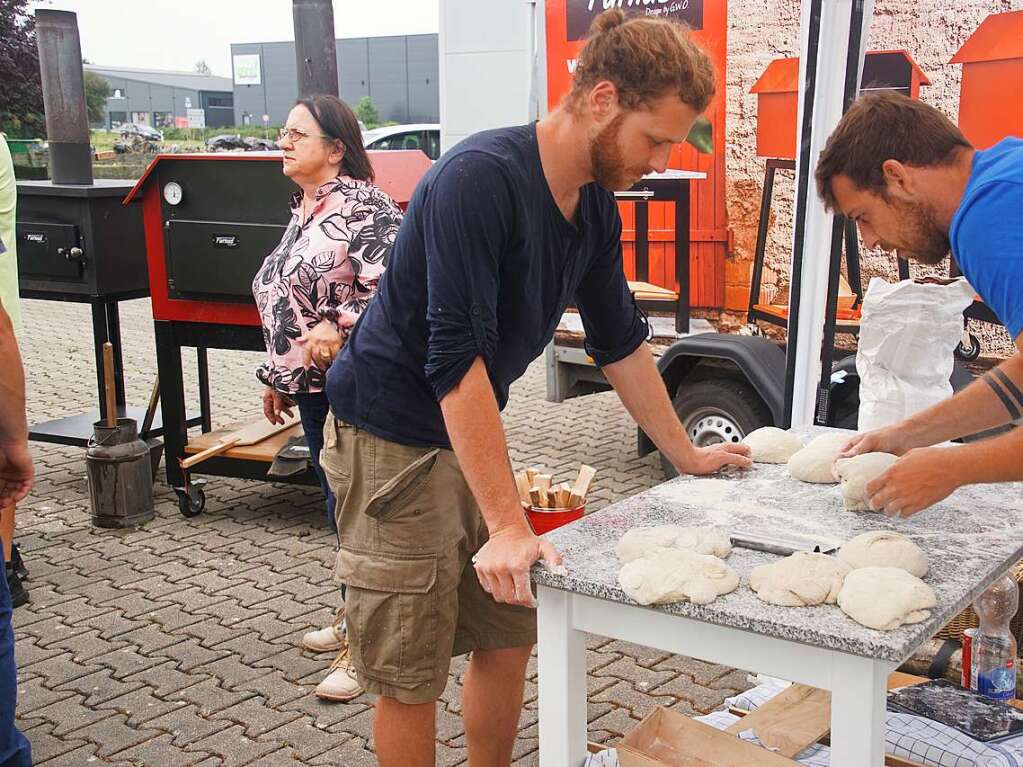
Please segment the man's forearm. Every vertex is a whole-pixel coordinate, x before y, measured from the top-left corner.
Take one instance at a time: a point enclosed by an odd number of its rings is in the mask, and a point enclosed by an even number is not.
[[[995,428],[1018,418],[1023,411],[1023,397],[1019,396],[1023,389],[1023,354],[1017,353],[952,397],[908,418],[903,425],[908,429],[914,443],[921,445],[930,445]]]
[[[1019,481],[1023,480],[1023,462],[1020,457],[1023,446],[1023,428],[1017,428],[1009,432],[993,438],[971,443],[961,447],[949,448],[955,455],[955,470],[959,473],[959,485]]]
[[[685,465],[693,447],[674,409],[647,344],[643,343],[629,356],[602,369],[605,376],[612,385],[631,416],[665,456],[677,467]]]
[[[486,522],[491,536],[500,530],[511,527],[528,528],[514,481],[508,456],[506,440],[496,400],[483,360],[478,357],[466,375],[440,402],[443,415],[450,440],[462,472]]]
[[[28,435],[25,402],[25,380],[20,355],[9,316],[0,305],[0,360],[4,360],[0,367],[0,402],[4,403],[0,410],[0,442],[7,443],[25,442]]]

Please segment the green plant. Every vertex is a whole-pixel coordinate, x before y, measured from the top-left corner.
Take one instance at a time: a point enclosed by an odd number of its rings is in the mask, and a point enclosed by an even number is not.
[[[45,125],[34,18],[28,8],[28,0],[0,0],[0,129],[13,138],[30,138],[45,135]]]
[[[369,96],[363,96],[358,102],[354,110],[357,118],[363,122],[367,129],[372,129],[380,125],[380,118],[379,113],[372,100]]]
[[[104,122],[106,102],[111,92],[108,82],[100,75],[95,72],[86,70],[84,74],[84,88],[89,122],[95,124]]]

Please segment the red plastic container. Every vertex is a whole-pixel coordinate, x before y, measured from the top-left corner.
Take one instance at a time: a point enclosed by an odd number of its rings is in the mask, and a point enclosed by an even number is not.
[[[583,517],[585,513],[585,503],[573,509],[552,509],[532,507],[525,513],[535,534],[541,535]]]

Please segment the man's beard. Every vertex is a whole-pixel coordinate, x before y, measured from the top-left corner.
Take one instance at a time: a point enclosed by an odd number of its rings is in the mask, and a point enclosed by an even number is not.
[[[625,116],[623,112],[617,116],[601,130],[591,141],[589,149],[592,175],[598,184],[608,190],[619,191],[629,188],[636,180],[626,168],[619,141],[619,133]]]
[[[903,235],[901,239],[908,244],[897,249],[901,257],[932,266],[942,263],[950,251],[950,243],[947,230],[939,225],[931,208],[921,203],[892,202],[903,224]]]

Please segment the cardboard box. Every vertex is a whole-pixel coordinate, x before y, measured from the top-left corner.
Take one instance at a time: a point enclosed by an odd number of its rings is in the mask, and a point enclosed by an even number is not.
[[[617,747],[621,767],[792,767],[798,763],[727,733],[659,706],[620,741]]]

